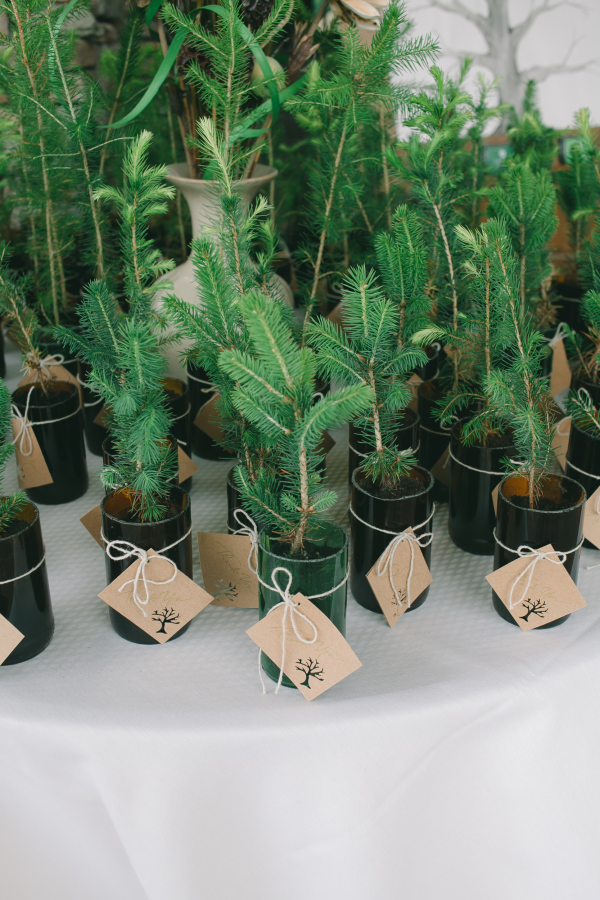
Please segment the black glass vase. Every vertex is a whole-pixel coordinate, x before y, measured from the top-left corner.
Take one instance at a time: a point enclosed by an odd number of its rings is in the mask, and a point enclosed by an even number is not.
[[[565,474],[582,485],[588,498],[592,496],[600,486],[600,434],[596,436],[580,429],[572,421],[571,426],[565,465]],[[597,546],[584,539],[584,547],[597,550]]]
[[[284,567],[292,574],[290,597],[299,592],[308,597],[326,592],[334,588],[338,588],[325,596],[311,600],[333,623],[341,633],[345,636],[347,592],[348,538],[342,528],[334,523],[327,522],[304,542],[304,558],[294,558],[289,555],[290,545],[281,542],[267,530],[260,531],[258,547],[258,571],[260,579],[268,585],[272,584],[272,574],[275,568]],[[263,619],[272,607],[281,602],[282,598],[278,592],[265,587],[259,582],[259,618]],[[263,671],[274,681],[278,681],[280,670],[270,658],[262,652],[261,657]],[[277,572],[276,577],[281,587],[285,588],[288,582],[283,572]],[[281,683],[289,687],[295,687],[292,681],[284,675]]]
[[[433,468],[449,445],[450,435],[450,429],[444,430],[435,415],[436,404],[443,398],[444,394],[437,380],[430,380],[419,385],[418,394],[418,410],[420,418],[419,447],[418,459],[419,465],[428,470]],[[433,491],[433,499],[440,502],[447,502],[449,498],[449,488],[436,479]]]
[[[192,423],[191,434],[192,447],[195,454],[203,459],[214,460],[222,459],[225,454],[224,450],[211,438],[203,431],[193,424],[201,407],[214,398],[216,392],[210,390],[211,382],[206,371],[201,367],[188,364],[187,368],[188,378],[188,392],[190,407],[190,418]]]
[[[396,445],[400,451],[413,449],[415,458],[418,454],[419,432],[420,421],[418,413],[408,407],[404,412],[403,420],[396,433]],[[373,450],[373,446],[361,436],[355,428],[354,423],[350,421],[349,428],[348,446],[349,452],[348,481],[351,487],[352,482],[352,475],[355,469],[362,466],[364,457]]]
[[[423,348],[428,358],[427,363],[414,369],[414,374],[418,375],[423,381],[429,381],[436,378],[439,373],[441,346],[437,341],[431,345],[427,346]]]
[[[497,521],[491,494],[504,476],[501,461],[506,458],[512,458],[516,452],[509,435],[492,435],[488,437],[486,446],[479,444],[465,446],[462,440],[463,422],[456,422],[451,431],[449,507],[448,530],[453,543],[464,551],[479,555],[491,555],[495,552],[494,528]]]
[[[88,451],[94,455],[102,456],[102,445],[107,435],[107,429],[94,421],[102,409],[103,400],[87,386],[87,377],[92,367],[82,361],[78,361],[78,380],[81,386],[83,402],[83,415],[85,439]]]
[[[368,573],[396,534],[400,533],[408,528],[426,524],[414,532],[419,536],[432,530],[433,495],[434,479],[430,472],[420,467],[413,467],[394,493],[380,491],[358,468],[353,474],[351,508],[351,557],[350,580],[352,593],[356,601],[365,608],[378,613],[383,612],[367,580]],[[424,604],[429,591],[429,586],[419,597],[413,599],[407,613]],[[429,567],[431,559],[431,543],[421,550]]]
[[[23,416],[26,412],[53,480],[51,484],[28,489],[27,493],[32,502],[55,505],[70,502],[86,493],[88,486],[88,477],[79,390],[73,383],[53,381],[47,384],[44,390],[40,385],[25,385],[16,389],[11,399]]]
[[[571,379],[571,390],[578,393],[581,388],[590,396],[593,404],[596,409],[600,408],[600,382],[594,383],[588,381],[580,373],[574,372]]]
[[[192,548],[191,523],[191,506],[189,494],[181,488],[172,486],[165,518],[157,522],[142,523],[136,520],[132,514],[129,490],[122,488],[110,491],[101,503],[102,527],[104,536],[107,541],[123,540],[147,551],[152,549],[172,560],[180,571],[191,579],[193,578]],[[109,607],[111,625],[122,638],[134,643],[159,645],[151,636],[113,608]],[[111,583],[135,561],[135,557],[114,561],[105,552],[105,561],[107,584]],[[189,622],[173,635],[169,640],[178,639],[189,627]]]
[[[526,545],[535,550],[549,544],[557,551],[566,553],[565,569],[576,584],[579,569],[580,549],[573,550],[581,543],[586,494],[580,484],[564,476],[549,474],[541,482],[535,509],[529,509],[528,480],[522,475],[507,475],[499,485],[496,534],[503,546],[496,542],[493,571],[519,558],[515,551],[522,545]],[[515,619],[496,593],[492,591],[493,606],[500,617],[517,626]],[[557,626],[568,619],[569,614],[539,627],[543,629]]]
[[[43,358],[47,356],[57,357],[61,357],[65,360],[60,364],[73,375],[77,377],[78,371],[78,362],[76,358],[72,356],[71,352],[68,347],[59,342],[55,341],[49,334],[45,339],[39,340],[39,347]],[[78,329],[78,324],[69,324],[76,332]]]
[[[162,381],[168,400],[168,407],[171,418],[171,433],[177,443],[190,458],[192,454],[192,432],[191,409],[188,385],[179,379],[169,376]],[[187,491],[191,490],[192,480],[192,475],[183,482],[180,482],[180,486]]]
[[[44,548],[38,510],[34,503],[27,503],[0,539],[0,582],[7,582],[0,585],[0,614],[25,636],[2,664],[6,666],[29,660],[42,652],[51,641],[54,631],[54,621],[47,575]]]

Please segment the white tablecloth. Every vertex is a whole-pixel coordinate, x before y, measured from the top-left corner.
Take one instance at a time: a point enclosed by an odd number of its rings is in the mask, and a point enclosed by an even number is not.
[[[585,571],[600,555],[584,549],[579,584],[589,606],[555,629],[524,634],[495,615],[485,577],[492,561],[456,550],[446,535],[444,508],[436,514],[432,587],[427,603],[390,630],[382,616],[366,612],[349,597],[347,637],[364,667],[311,704],[292,689],[261,695],[255,646],[244,632],[257,618],[256,611],[207,608],[181,639],[163,646],[137,646],[120,639],[110,627],[107,606],[95,595],[106,585],[102,553],[77,520],[101,499],[98,458],[88,457],[92,484],[84,499],[64,506],[40,508],[57,630],[48,650],[30,662],[0,669],[0,897],[5,900],[283,900],[597,900],[600,896],[600,610],[599,571]],[[202,463],[191,494],[194,525],[203,530],[225,530],[227,463]],[[327,466],[340,497],[334,515],[345,523],[346,453],[342,431]],[[17,357],[10,355],[10,387],[16,383]],[[16,483],[12,462],[6,488]]]

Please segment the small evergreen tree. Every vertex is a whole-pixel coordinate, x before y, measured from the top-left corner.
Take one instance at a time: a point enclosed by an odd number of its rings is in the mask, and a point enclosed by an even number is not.
[[[548,379],[541,377],[544,340],[524,308],[520,296],[520,262],[513,249],[510,232],[504,221],[490,219],[482,229],[479,241],[473,239],[473,248],[488,262],[491,293],[496,310],[498,343],[502,350],[502,366],[493,368],[485,383],[490,413],[501,422],[505,430],[512,429],[519,462],[507,461],[507,470],[524,475],[528,482],[529,507],[534,509],[541,480],[549,470],[554,432],[552,400],[548,392]]]
[[[157,288],[155,278],[169,270],[173,264],[163,261],[147,235],[149,218],[164,212],[174,189],[163,184],[165,168],[147,166],[147,155],[152,135],[143,131],[130,145],[124,158],[124,186],[122,190],[106,187],[96,193],[101,199],[114,201],[120,213],[121,251],[125,276],[124,289],[129,312],[124,315],[105,281],[94,281],[85,289],[83,302],[78,307],[81,330],[75,333],[63,327],[55,329],[55,336],[92,367],[87,382],[103,399],[110,412],[109,427],[114,449],[114,461],[102,470],[102,482],[110,489],[121,487],[130,496],[132,513],[142,521],[158,521],[164,516],[171,483],[177,472],[177,451],[169,439],[170,421],[161,380],[166,374],[167,361],[160,351],[164,341],[160,335],[156,316],[152,310],[152,300]]]
[[[0,319],[8,324],[8,334],[23,354],[23,367],[27,375],[34,375],[36,381],[45,391],[48,378],[47,370],[42,364],[42,354],[39,348],[40,325],[37,315],[27,304],[25,298],[27,294],[30,280],[28,276],[18,275],[10,270],[10,248],[3,240],[0,244]]]
[[[383,284],[389,298],[398,308],[398,330],[397,341],[399,347],[405,347],[416,333],[429,326],[433,302],[432,297],[426,293],[426,285],[428,274],[428,263],[427,250],[422,228],[416,213],[404,204],[397,208],[393,216],[391,232],[379,232],[375,239],[376,257]]]
[[[12,417],[11,406],[11,396],[4,383],[0,382],[0,486],[4,477],[7,462],[14,451],[14,445],[12,441],[12,430],[11,421]],[[11,496],[0,495],[0,536],[3,536],[18,514],[27,504],[27,497],[24,491],[20,490]]]
[[[339,278],[339,272],[348,266],[347,235],[352,225],[352,215],[357,211],[362,215],[362,193],[366,182],[356,173],[367,162],[359,153],[359,131],[370,126],[374,109],[383,110],[385,117],[407,101],[409,92],[398,84],[398,76],[430,61],[438,48],[430,38],[398,39],[406,30],[407,19],[404,6],[393,0],[382,17],[380,29],[375,33],[370,46],[363,46],[356,27],[349,27],[333,45],[327,70],[322,70],[316,62],[309,70],[305,92],[286,104],[302,126],[312,134],[313,157],[314,161],[307,188],[306,217],[310,229],[298,254],[301,288],[306,307],[305,327],[311,319],[314,307],[323,291],[325,278]]]
[[[549,295],[552,272],[548,244],[557,227],[558,221],[555,214],[556,194],[549,172],[542,168],[537,172],[524,162],[509,160],[503,168],[498,183],[488,191],[489,198],[488,213],[490,217],[504,218],[519,265],[519,294],[522,305],[534,315],[540,328],[548,328],[557,317]]]
[[[289,311],[283,307],[272,275],[271,262],[276,244],[269,220],[264,217],[269,208],[261,197],[249,215],[245,215],[241,199],[233,188],[232,172],[223,145],[211,120],[202,120],[197,130],[203,138],[205,155],[213,161],[213,169],[220,183],[221,221],[215,224],[213,235],[193,241],[192,248],[195,276],[201,303],[196,307],[173,296],[165,297],[163,310],[179,336],[190,341],[190,345],[182,354],[182,361],[202,367],[218,392],[217,406],[225,436],[223,443],[225,449],[237,455],[250,480],[254,480],[258,470],[266,465],[272,453],[264,446],[261,435],[250,421],[244,418],[233,402],[235,384],[219,366],[220,355],[226,350],[250,351],[250,339],[240,307],[240,301],[249,291],[258,290],[281,307],[281,314],[291,320]],[[255,253],[257,243],[265,249]]]
[[[278,461],[277,472],[260,470],[255,481],[250,480],[243,469],[237,468],[236,474],[245,506],[260,522],[272,529],[282,542],[289,543],[291,557],[302,556],[305,544],[318,529],[324,513],[336,500],[335,492],[324,490],[318,468],[323,456],[318,450],[324,429],[335,428],[363,413],[372,399],[372,389],[362,384],[345,388],[314,401],[317,359],[311,349],[299,346],[283,317],[281,309],[262,294],[252,291],[239,302],[250,339],[250,352],[227,350],[221,354],[219,366],[237,385],[232,400],[240,413],[256,426],[266,444],[276,449]]]
[[[412,397],[406,383],[408,374],[427,359],[423,352],[400,341],[402,307],[384,297],[373,272],[367,272],[363,265],[349,271],[343,282],[343,331],[326,319],[311,324],[307,332],[309,343],[316,350],[319,370],[324,378],[338,381],[349,389],[361,386],[366,394],[371,391],[370,407],[355,420],[355,428],[374,450],[366,456],[363,466],[365,472],[381,489],[390,490],[416,463],[416,458],[398,451],[395,438],[404,412]]]
[[[512,144],[515,160],[527,164],[535,173],[543,170],[550,171],[552,164],[558,153],[558,139],[561,133],[554,129],[543,124],[540,111],[537,104],[537,85],[534,80],[530,80],[527,85],[523,105],[523,113],[519,118],[513,107],[510,114],[510,122],[507,134]]]

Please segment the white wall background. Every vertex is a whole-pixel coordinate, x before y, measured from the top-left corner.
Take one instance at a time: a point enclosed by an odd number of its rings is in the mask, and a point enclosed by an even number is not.
[[[532,9],[546,6],[551,8],[539,16],[520,44],[517,59],[518,69],[522,71],[532,66],[580,65],[594,60],[585,71],[552,74],[539,84],[538,95],[544,123],[559,128],[571,126],[576,109],[586,106],[590,108],[593,123],[600,126],[600,0],[577,0],[571,3],[560,3],[556,0],[508,0],[510,21],[512,27],[525,19]],[[438,37],[442,46],[442,53],[439,62],[444,71],[457,72],[456,54],[463,55],[486,52],[486,42],[475,25],[461,16],[438,8],[444,3],[449,6],[454,0],[440,0],[437,8],[429,7],[429,0],[406,0],[407,11],[414,24],[413,34],[430,33]],[[485,15],[487,11],[487,0],[461,0],[464,6]],[[489,70],[477,65],[472,69],[490,74]]]

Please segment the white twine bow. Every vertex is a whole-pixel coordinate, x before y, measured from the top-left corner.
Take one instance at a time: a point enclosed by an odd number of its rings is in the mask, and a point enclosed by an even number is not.
[[[410,563],[406,587],[407,608],[410,608],[412,600],[410,587],[414,567],[415,543],[422,549],[430,545],[433,539],[433,533],[429,532],[419,535],[405,531],[396,536],[388,545],[386,549],[379,559],[377,569],[377,574],[380,578],[387,572],[389,580],[398,608],[401,604],[401,599],[395,584],[393,574],[393,565],[395,552],[402,543],[408,542],[410,550]]]
[[[175,562],[158,552],[150,558],[147,551],[128,541],[122,540],[108,541],[102,532],[101,537],[105,544],[105,551],[112,561],[121,561],[135,556],[139,561],[133,578],[123,583],[117,592],[121,593],[129,584],[133,584],[133,600],[146,618],[147,613],[144,607],[148,605],[150,598],[150,593],[148,585],[165,585],[173,582],[178,575],[178,568]],[[158,581],[148,578],[146,572],[146,568],[151,559],[163,559],[173,567],[173,573],[171,577],[162,581]],[[191,531],[191,527],[185,535],[172,544],[162,549],[163,552],[172,548],[187,538]],[[139,589],[140,579],[143,585],[145,593],[145,600],[140,596]],[[119,554],[117,556],[110,553],[113,549]]]
[[[27,420],[31,395],[35,385],[32,385],[28,393],[24,413],[22,414],[16,405],[12,404],[12,416],[19,421],[20,425],[19,431],[12,442],[15,446],[19,442],[19,450],[22,456],[31,456],[33,452],[33,441],[29,430],[30,424]],[[25,440],[27,440],[29,449],[25,451],[24,446]]]
[[[255,522],[247,512],[238,507],[234,511],[234,518],[241,527],[232,533],[248,536],[250,540],[250,547],[247,564],[250,571],[255,575],[260,584],[268,590],[277,592],[283,599],[267,611],[266,616],[284,604],[282,623],[282,659],[279,676],[275,693],[279,692],[284,672],[286,645],[286,620],[289,614],[294,632],[300,641],[307,644],[315,643],[318,635],[316,627],[312,621],[297,609],[298,604],[293,603],[290,596],[290,592],[292,581],[292,574],[287,568],[279,566],[274,569],[271,574],[272,585],[264,582],[258,573],[258,530]],[[314,629],[314,637],[310,640],[303,638],[298,632],[295,619],[298,616],[304,620]],[[345,584],[349,576],[349,569],[343,580],[331,589],[320,594],[306,596],[307,600],[319,599],[334,593]],[[283,590],[278,583],[276,577],[276,572],[284,572],[288,577],[288,584]],[[267,693],[262,673],[261,658],[261,650],[259,647],[258,658],[258,668],[263,694]],[[239,513],[243,514],[250,524],[244,525],[238,517]],[[255,555],[256,565],[252,564],[252,555]]]
[[[35,381],[37,381],[41,370],[47,379],[51,378],[50,366],[57,366],[62,365],[66,362],[62,354],[47,355],[44,359],[39,359],[36,354],[30,352],[23,355],[26,364],[25,368],[28,370],[35,370]]]
[[[241,507],[234,510],[234,518],[240,528],[232,532],[235,535],[247,536],[250,540],[250,548],[247,561],[248,568],[258,579],[258,573],[257,569],[258,561],[257,553],[258,549],[258,530],[254,521]],[[244,515],[250,524],[245,524],[239,520],[238,514]],[[251,558],[254,557],[254,565]]]
[[[548,343],[550,348],[554,349],[554,348],[558,342],[568,336],[565,327],[566,323],[561,321],[558,325],[554,336]]]
[[[293,630],[298,640],[305,644],[313,644],[317,640],[318,634],[316,626],[306,615],[298,610],[299,605],[293,602],[290,595],[290,590],[292,582],[292,574],[286,567],[278,566],[271,572],[271,578],[274,588],[282,598],[280,602],[276,604],[268,610],[267,615],[282,606],[284,607],[281,625],[282,629],[282,659],[275,694],[278,694],[282,682],[286,653],[286,621],[289,616]],[[304,620],[314,631],[312,639],[305,638],[299,633],[298,628],[297,618]],[[276,578],[278,572],[284,573],[287,577],[287,585],[282,590]],[[260,649],[259,652],[259,673],[264,695],[266,691],[260,661]]]
[[[580,549],[583,543],[583,537],[576,547],[571,550],[562,552],[554,550],[545,552],[531,548],[527,545],[521,545],[515,550],[507,546],[500,541],[496,534],[496,530],[494,528],[494,537],[497,543],[504,549],[522,558],[530,559],[529,563],[515,579],[512,584],[509,596],[509,610],[511,610],[524,600],[531,584],[536,565],[540,560],[546,560],[555,565],[563,565],[566,561],[566,557]],[[519,583],[527,574],[527,583],[520,599],[513,603],[513,597],[515,589]],[[552,556],[558,557],[558,559],[551,559]]]

